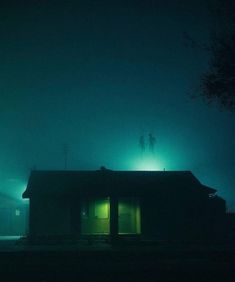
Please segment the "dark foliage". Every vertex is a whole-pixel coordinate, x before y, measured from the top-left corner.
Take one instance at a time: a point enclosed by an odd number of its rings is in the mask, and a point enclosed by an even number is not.
[[[210,68],[208,72],[203,75],[202,80],[201,89],[202,87],[202,95],[210,102],[217,100],[221,106],[229,110],[235,110],[235,33],[230,38],[222,39],[215,39],[214,44],[211,50],[211,57]]]
[[[235,111],[235,17],[231,17],[231,11],[235,11],[235,5],[229,5],[227,0],[227,5],[221,4],[217,9],[216,19],[218,20],[219,24],[216,31],[209,50],[210,54],[210,67],[208,71],[203,74],[201,84],[201,93],[204,98],[210,103],[215,101],[222,107],[231,111]]]

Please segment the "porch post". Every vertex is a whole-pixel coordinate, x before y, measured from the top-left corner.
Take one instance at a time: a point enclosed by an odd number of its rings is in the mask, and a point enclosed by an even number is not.
[[[118,238],[118,197],[116,196],[111,196],[110,199],[110,240],[112,244],[116,242]]]

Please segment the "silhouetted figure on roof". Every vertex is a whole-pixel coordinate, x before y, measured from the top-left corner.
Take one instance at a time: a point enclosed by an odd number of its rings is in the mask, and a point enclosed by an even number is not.
[[[155,147],[156,139],[150,132],[149,137],[149,149],[153,154]]]
[[[144,153],[146,147],[145,143],[145,139],[144,135],[141,135],[139,141],[139,145],[142,153]]]

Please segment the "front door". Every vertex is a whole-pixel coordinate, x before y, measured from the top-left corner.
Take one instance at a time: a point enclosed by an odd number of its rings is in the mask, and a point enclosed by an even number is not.
[[[140,208],[138,199],[129,197],[130,198],[119,198],[118,209],[118,217],[119,234],[139,234],[141,233],[140,220],[141,222],[140,215]]]
[[[110,224],[110,203],[109,198],[92,198],[88,199],[83,199],[82,201],[81,214],[81,232],[82,234],[93,235],[102,235],[109,234]]]

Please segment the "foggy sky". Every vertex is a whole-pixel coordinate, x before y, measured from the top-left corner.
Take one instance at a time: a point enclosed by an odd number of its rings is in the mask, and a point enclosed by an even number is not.
[[[102,165],[114,170],[137,169],[136,163],[142,158],[138,144],[139,136],[143,134],[147,135],[151,132],[156,138],[155,157],[159,170],[191,170],[203,184],[214,187],[228,202],[229,207],[235,209],[235,165],[234,161],[235,153],[234,143],[235,121],[234,115],[219,109],[215,106],[208,106],[200,99],[191,99],[198,87],[200,76],[208,67],[208,54],[204,47],[208,44],[213,23],[205,1],[149,1],[32,1],[34,0],[3,3],[0,12],[0,57],[1,61],[0,72],[0,191],[12,195],[20,195],[29,175],[30,169],[64,169],[63,145],[68,145],[68,169],[97,169]]]

